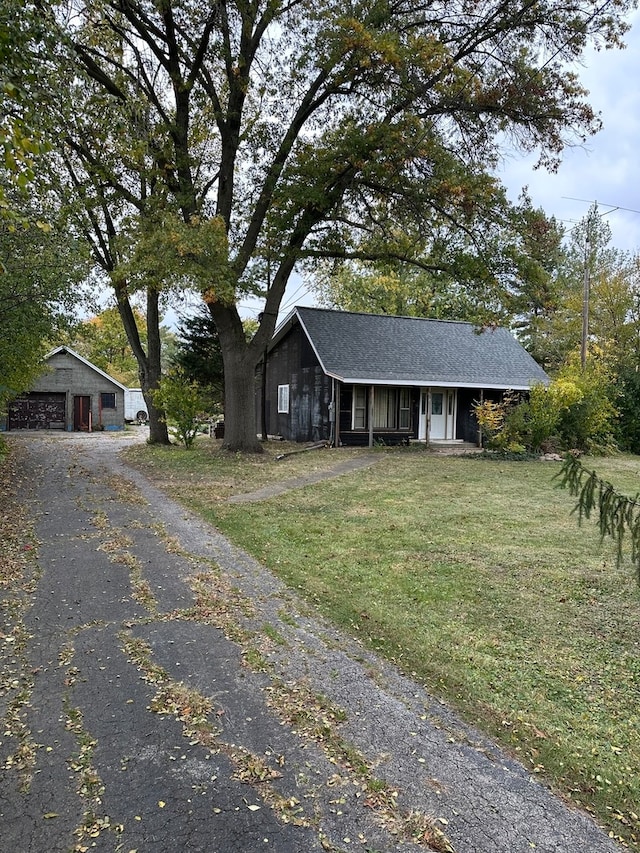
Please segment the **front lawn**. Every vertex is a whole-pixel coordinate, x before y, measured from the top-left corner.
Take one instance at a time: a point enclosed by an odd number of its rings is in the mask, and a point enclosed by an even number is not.
[[[193,451],[140,447],[126,451],[146,472],[268,566],[334,621],[391,659],[499,741],[568,798],[593,812],[614,835],[640,850],[640,632],[640,598],[632,565],[616,568],[612,543],[601,543],[592,522],[578,528],[571,497],[552,482],[558,463],[492,461],[482,458],[442,457],[415,450],[381,451],[374,467],[257,503],[228,504],[228,495],[332,465],[358,451],[322,450],[275,460],[281,446],[270,446],[268,455],[251,460],[217,454],[214,442],[200,442]],[[585,462],[629,495],[640,491],[640,458],[624,456]]]

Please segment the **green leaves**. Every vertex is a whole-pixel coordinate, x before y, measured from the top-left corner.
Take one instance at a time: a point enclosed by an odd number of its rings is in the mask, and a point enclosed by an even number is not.
[[[574,509],[578,514],[580,524],[584,518],[589,519],[595,509],[601,538],[609,537],[615,542],[618,566],[623,562],[623,545],[629,538],[631,546],[631,558],[636,567],[638,585],[640,585],[640,494],[630,498],[617,492],[612,484],[600,478],[595,472],[585,469],[577,456],[573,454],[567,454],[560,471],[556,476],[562,488],[567,488],[572,496],[577,498],[577,503]]]
[[[172,428],[179,441],[188,449],[192,447],[200,427],[206,418],[204,411],[206,407],[206,401],[202,391],[197,382],[187,380],[178,368],[160,381],[159,386],[153,393],[154,404],[165,412],[166,421]]]
[[[192,287],[209,297],[225,302],[234,302],[235,291],[229,270],[227,237],[224,222],[220,217],[207,218],[193,215],[187,223],[177,212],[168,207],[153,214],[136,218],[120,240],[121,261],[118,265],[116,276],[124,277],[141,288],[151,285],[158,289],[171,286]]]

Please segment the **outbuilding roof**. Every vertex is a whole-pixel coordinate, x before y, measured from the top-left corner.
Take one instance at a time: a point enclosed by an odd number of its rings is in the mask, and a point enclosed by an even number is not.
[[[500,327],[480,328],[470,323],[408,317],[347,312],[318,308],[296,307],[276,331],[272,345],[282,338],[295,322],[299,322],[326,373],[344,382],[358,384],[417,385],[525,390],[537,383],[548,384],[548,376],[507,329]]]

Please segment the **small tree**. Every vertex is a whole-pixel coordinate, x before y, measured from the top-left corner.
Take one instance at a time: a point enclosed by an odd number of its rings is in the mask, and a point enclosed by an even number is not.
[[[487,400],[474,404],[474,412],[479,426],[486,438],[487,446],[491,449],[514,453],[523,452],[526,448],[522,442],[522,431],[514,422],[514,413],[518,412],[520,405],[520,396],[514,392],[506,392],[500,401]]]
[[[509,426],[515,433],[519,428],[523,444],[532,452],[539,452],[554,439],[561,444],[560,427],[563,415],[582,400],[583,394],[576,384],[563,378],[552,381],[548,386],[538,383],[532,387],[528,400],[523,401],[512,413],[509,419]]]
[[[558,428],[563,445],[567,448],[596,453],[606,452],[616,447],[613,435],[617,411],[613,402],[616,391],[610,371],[604,361],[598,357],[598,352],[594,351],[592,357],[588,362],[585,370],[580,369],[576,359],[570,361],[560,374],[557,380],[572,384],[577,390],[575,400],[562,411]]]
[[[196,381],[188,381],[180,370],[176,370],[161,379],[158,388],[153,392],[154,404],[165,412],[164,420],[178,440],[188,449],[192,447],[200,425],[204,421],[203,412],[205,408],[204,393]]]

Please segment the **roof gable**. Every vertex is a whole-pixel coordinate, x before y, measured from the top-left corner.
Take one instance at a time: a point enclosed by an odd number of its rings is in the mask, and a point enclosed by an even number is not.
[[[126,391],[126,386],[99,368],[66,345],[62,345],[55,348],[45,355],[45,361],[49,361],[54,355],[65,353],[71,356],[81,362],[86,366],[121,389]]]
[[[344,382],[370,384],[434,385],[468,387],[527,389],[537,382],[548,383],[548,376],[507,329],[499,327],[482,330],[470,323],[384,315],[375,315],[316,308],[298,307],[284,322],[274,336],[274,346],[292,323],[299,322],[310,342],[325,372]]]

